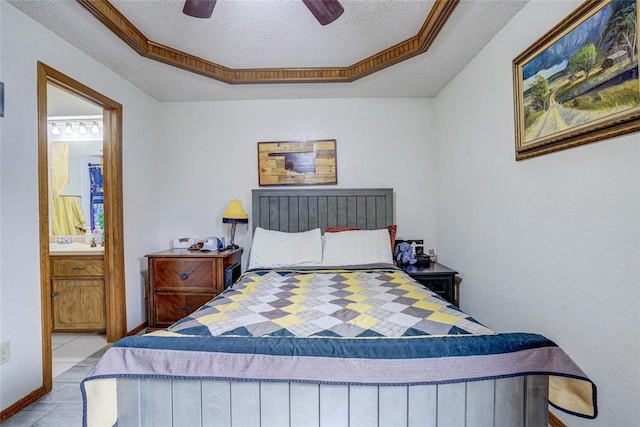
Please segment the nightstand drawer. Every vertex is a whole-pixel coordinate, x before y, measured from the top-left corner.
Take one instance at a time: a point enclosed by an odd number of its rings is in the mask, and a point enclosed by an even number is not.
[[[428,288],[432,291],[441,295],[447,295],[448,291],[449,291],[450,287],[451,280],[447,278],[445,279],[429,278],[418,278],[417,280],[424,286]]]
[[[156,296],[155,325],[159,327],[167,327],[182,318],[187,316],[204,304],[215,297],[217,294],[189,294],[171,293],[167,294],[159,293]]]
[[[429,266],[424,266],[406,265],[401,268],[413,279],[440,296],[447,301],[455,305],[459,304],[454,281],[457,272],[443,265],[431,262]]]
[[[189,290],[194,291],[199,290],[212,291],[216,290],[215,284],[216,272],[215,261],[208,259],[188,259],[166,258],[158,258],[154,260],[154,277],[156,290]]]

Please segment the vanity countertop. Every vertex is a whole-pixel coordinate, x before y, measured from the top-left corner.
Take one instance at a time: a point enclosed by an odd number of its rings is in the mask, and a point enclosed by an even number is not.
[[[92,248],[90,244],[73,242],[75,243],[50,243],[50,256],[58,256],[81,255],[104,255],[104,247],[100,246],[93,247]]]

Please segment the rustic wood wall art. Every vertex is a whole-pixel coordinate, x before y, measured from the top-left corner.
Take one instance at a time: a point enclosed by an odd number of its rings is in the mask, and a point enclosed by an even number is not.
[[[302,142],[291,141],[273,142],[258,142],[258,162],[259,186],[292,185],[314,185],[337,184],[336,143],[334,139]]]
[[[640,82],[638,76],[638,25],[637,0],[588,0],[513,61],[515,110],[516,160],[523,159],[640,130]]]

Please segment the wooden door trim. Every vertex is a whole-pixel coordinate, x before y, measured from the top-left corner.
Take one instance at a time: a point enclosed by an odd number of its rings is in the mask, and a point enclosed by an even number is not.
[[[51,391],[53,382],[51,337],[52,319],[49,249],[49,198],[47,118],[47,84],[52,84],[85,100],[103,108],[103,159],[105,167],[104,182],[104,202],[105,216],[110,219],[105,222],[105,290],[107,342],[113,342],[126,335],[126,318],[124,262],[122,194],[122,105],[41,62],[37,62],[38,153],[38,176],[40,253],[42,345],[43,369],[43,385],[46,391]]]

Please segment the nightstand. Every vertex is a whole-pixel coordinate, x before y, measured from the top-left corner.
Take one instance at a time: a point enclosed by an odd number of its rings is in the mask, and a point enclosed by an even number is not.
[[[417,267],[413,265],[402,266],[402,268],[407,274],[427,288],[436,293],[449,302],[459,307],[459,291],[456,285],[455,276],[457,272],[443,265],[431,262],[429,267]]]
[[[213,252],[206,252],[190,251],[186,249],[172,249],[147,255],[149,274],[148,305],[148,317],[149,329],[157,329],[169,327],[175,322],[188,315],[219,294],[239,275],[242,252],[242,248]]]

